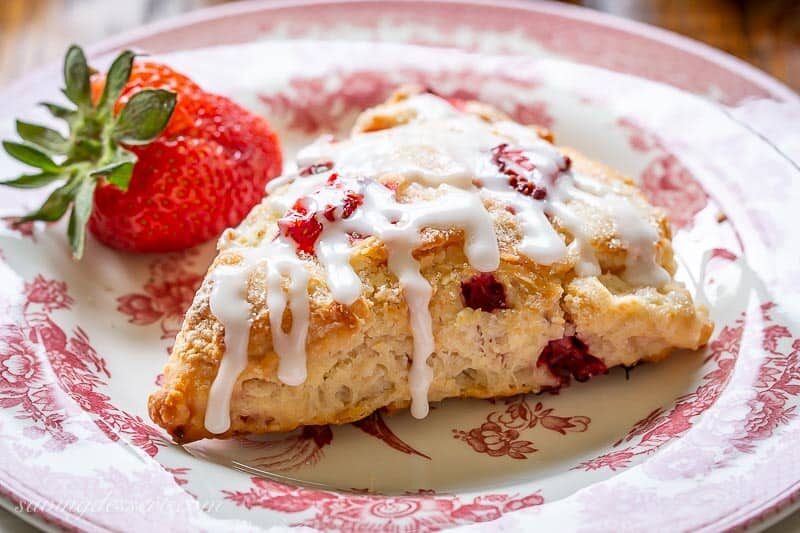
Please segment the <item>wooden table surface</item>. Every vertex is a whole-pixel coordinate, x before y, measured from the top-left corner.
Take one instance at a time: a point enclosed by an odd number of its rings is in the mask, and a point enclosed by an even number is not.
[[[739,57],[783,81],[795,90],[800,92],[800,0],[573,0],[569,2],[655,25],[695,38]],[[89,44],[137,26],[192,10],[222,3],[227,0],[0,0],[0,86],[45,63],[59,61],[70,42]],[[34,530],[0,509],[0,529],[18,532],[28,532]],[[787,533],[800,530],[800,511],[771,529],[771,533]]]
[[[572,0],[568,3],[579,4],[602,11],[656,25],[695,38],[742,58],[800,91],[800,0]],[[0,0],[0,86],[45,63],[60,59],[67,45],[73,42],[88,44],[146,23],[199,8],[222,3],[227,0]]]

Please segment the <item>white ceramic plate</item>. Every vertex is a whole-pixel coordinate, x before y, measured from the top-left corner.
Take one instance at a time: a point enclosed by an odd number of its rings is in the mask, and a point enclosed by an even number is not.
[[[800,399],[798,278],[796,222],[798,140],[787,126],[798,109],[789,92],[759,76],[721,70],[715,76],[686,78],[686,88],[713,95],[725,105],[639,79],[552,59],[484,55],[390,44],[297,41],[254,44],[174,53],[162,58],[206,86],[268,116],[283,138],[288,155],[321,132],[344,132],[360,109],[380,101],[397,83],[426,82],[442,94],[475,97],[497,105],[520,120],[550,126],[560,140],[639,179],[648,197],[671,215],[683,278],[710,307],[718,330],[703,353],[681,353],[660,364],[613,372],[562,392],[493,402],[452,400],[440,404],[424,422],[405,415],[377,416],[352,426],[308,428],[288,435],[176,447],[148,421],[145,404],[185,310],[213,252],[213,245],[171,256],[129,256],[90,242],[84,262],[71,262],[61,227],[34,226],[0,233],[0,487],[8,498],[58,526],[82,529],[229,529],[301,524],[328,531],[423,531],[495,521],[488,526],[607,530],[656,528],[715,529],[753,524],[788,505],[800,476],[800,453],[792,448],[800,430],[793,414]],[[365,17],[374,4],[351,3],[287,8],[266,27],[257,26],[267,8],[225,12],[140,38],[157,50],[200,44],[226,42],[233,19],[242,23],[235,40],[318,34],[327,19],[330,35],[427,41],[441,35],[522,50],[538,42],[527,33],[491,30],[503,21],[493,8],[465,5],[461,31],[443,24],[455,4],[433,4],[440,10],[423,20],[403,1],[382,12],[390,27]],[[14,105],[0,108],[0,133],[11,136],[11,118],[56,93],[57,80],[13,87]],[[601,52],[606,38],[591,32],[596,24],[546,6],[539,15],[564,19],[556,32],[593,40]],[[3,190],[0,203],[4,215],[18,214],[36,198]],[[487,29],[470,31],[468,19],[482,11]],[[302,33],[293,25],[302,13],[315,15]],[[0,175],[12,175],[14,163],[1,158]],[[661,74],[620,68],[679,85]],[[665,45],[647,41],[662,54],[678,53]],[[527,8],[497,8],[507,17]],[[208,26],[221,35],[209,43]],[[699,53],[694,60],[715,63]]]

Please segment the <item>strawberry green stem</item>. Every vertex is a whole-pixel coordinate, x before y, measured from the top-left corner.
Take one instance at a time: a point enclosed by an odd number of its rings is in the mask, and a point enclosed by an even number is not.
[[[3,141],[3,147],[11,157],[36,169],[36,173],[23,175],[0,183],[6,186],[21,188],[35,188],[60,183],[37,210],[20,218],[20,222],[35,220],[53,222],[60,219],[69,211],[68,235],[74,258],[81,259],[84,250],[86,227],[92,208],[93,195],[98,183],[109,183],[126,191],[136,163],[136,155],[125,147],[148,144],[158,137],[168,124],[176,103],[176,94],[162,89],[143,89],[132,95],[124,107],[116,113],[113,107],[130,78],[136,54],[125,50],[114,60],[105,77],[105,85],[97,102],[93,102],[91,94],[91,74],[95,71],[88,66],[84,52],[80,47],[73,45],[67,51],[64,64],[64,87],[61,91],[75,107],[68,107],[51,103],[41,104],[56,118],[65,120],[69,127],[69,136],[65,138],[57,131],[45,126],[17,121],[17,131],[22,141]]]

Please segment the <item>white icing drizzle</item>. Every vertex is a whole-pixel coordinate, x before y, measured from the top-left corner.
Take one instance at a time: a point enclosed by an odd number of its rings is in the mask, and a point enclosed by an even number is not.
[[[245,264],[233,266],[220,266],[213,273],[213,284],[210,292],[209,303],[211,311],[220,323],[224,325],[225,354],[221,361],[217,375],[210,388],[207,409],[205,415],[205,426],[211,433],[224,433],[230,426],[230,402],[235,382],[241,372],[246,368],[250,326],[250,307],[247,300],[247,285],[249,270]]]
[[[492,201],[509,207],[516,218],[521,235],[517,250],[540,264],[549,265],[575,256],[578,276],[596,276],[602,272],[591,242],[591,232],[574,203],[585,204],[608,217],[627,250],[625,279],[632,284],[660,286],[669,280],[669,274],[657,264],[655,248],[659,233],[646,208],[615,185],[568,170],[568,161],[554,146],[539,138],[533,130],[507,121],[491,123],[463,113],[439,97],[424,93],[397,104],[416,114],[416,118],[404,125],[374,132],[354,134],[349,140],[337,142],[326,136],[304,149],[298,156],[298,168],[321,165],[319,175],[292,174],[271,182],[266,206],[280,217],[301,206],[305,213],[314,213],[322,228],[313,247],[334,301],[351,306],[362,294],[361,280],[349,262],[354,249],[350,235],[375,236],[387,246],[389,270],[396,276],[408,308],[413,344],[409,381],[412,415],[420,419],[428,414],[428,390],[434,374],[427,362],[435,347],[429,304],[432,290],[412,252],[423,243],[423,229],[463,229],[465,255],[473,268],[486,273],[499,268],[499,249],[492,216],[483,203]],[[285,231],[255,248],[237,248],[245,257],[239,265],[219,267],[212,272],[211,311],[224,327],[226,352],[210,392],[205,427],[214,434],[229,430],[230,394],[239,375],[246,365],[250,312],[245,293],[248,276],[254,268],[266,268],[266,297],[274,349],[279,358],[278,379],[288,385],[300,385],[306,380],[306,343],[309,325],[308,260],[300,258],[297,245]],[[547,191],[543,198],[522,194],[509,184],[509,176],[499,168],[496,149],[505,144],[517,157],[502,160],[507,171],[521,176]],[[408,179],[424,199],[406,203],[398,200],[393,191],[376,180],[383,176]],[[555,217],[574,237],[568,247],[547,217]],[[347,191],[361,198],[361,205],[345,214],[342,198]],[[285,332],[282,321],[288,307],[292,323]]]
[[[428,414],[427,393],[433,374],[426,360],[435,349],[430,314],[428,308],[432,287],[420,272],[420,265],[413,255],[413,250],[422,243],[421,232],[423,228],[461,227],[465,234],[465,253],[471,265],[481,271],[495,271],[499,266],[499,251],[492,221],[478,195],[446,185],[439,185],[436,199],[405,204],[397,202],[392,191],[377,183],[344,178],[339,182],[346,188],[363,194],[364,203],[351,217],[331,223],[318,238],[315,248],[316,255],[325,269],[327,283],[335,301],[346,304],[352,303],[361,294],[361,282],[349,262],[352,251],[347,236],[351,232],[377,236],[388,248],[388,268],[397,278],[408,307],[414,346],[409,381],[412,403],[411,410],[413,417],[422,418]]]
[[[306,352],[305,347],[308,329],[309,315],[309,303],[307,291],[309,275],[301,259],[297,257],[294,247],[283,239],[278,239],[270,244],[265,251],[268,255],[266,282],[270,327],[274,351],[279,354],[278,379],[288,385],[300,385],[306,380]],[[288,332],[284,332],[282,324],[287,302],[293,320]],[[285,293],[282,284],[284,277],[289,281],[288,289]]]

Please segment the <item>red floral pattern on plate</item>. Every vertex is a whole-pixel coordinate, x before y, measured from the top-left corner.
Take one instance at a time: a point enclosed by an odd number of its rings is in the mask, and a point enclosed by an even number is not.
[[[37,304],[41,305],[44,312],[49,312],[61,309],[69,309],[75,301],[67,294],[67,288],[65,282],[53,280],[46,280],[40,273],[30,282],[25,284],[25,290],[28,304]]]
[[[778,427],[784,425],[797,416],[796,405],[789,405],[790,400],[800,394],[800,337],[794,337],[791,331],[781,323],[774,323],[773,316],[776,304],[769,302],[761,305],[764,320],[767,324],[763,330],[762,347],[769,355],[759,370],[758,379],[755,384],[756,396],[748,402],[750,411],[747,417],[744,434],[735,440],[736,447],[741,451],[749,453],[753,451],[755,442],[770,437]]]
[[[311,466],[319,462],[323,456],[323,448],[331,444],[333,438],[333,434],[329,426],[305,426],[296,434],[291,434],[280,439],[268,441],[252,440],[244,438],[239,441],[244,448],[258,448],[265,453],[248,461],[248,465],[270,471],[285,472],[295,470],[304,466]]]
[[[35,424],[26,428],[26,437],[31,438],[48,438],[43,444],[47,450],[58,450],[74,441],[76,437],[63,429],[63,422],[67,415],[65,410],[54,401],[53,386],[45,376],[38,359],[38,355],[35,348],[23,330],[13,325],[5,325],[0,330],[0,362],[2,370],[0,374],[0,407],[7,409],[14,409],[18,411],[17,418],[30,420]]]
[[[673,154],[668,152],[656,135],[644,130],[630,119],[619,119],[618,124],[629,132],[629,141],[631,148],[642,153],[653,152],[656,156],[639,176],[640,188],[651,203],[663,209],[674,227],[681,228],[690,225],[695,215],[708,204],[708,196],[700,184]]]
[[[264,454],[249,460],[247,464],[253,467],[262,468],[268,471],[285,472],[291,471],[318,463],[323,457],[323,449],[332,443],[334,436],[333,432],[329,426],[306,426],[296,432],[275,440],[252,440],[244,438],[239,441],[244,448],[257,448],[264,450]],[[376,411],[367,417],[352,424],[366,434],[379,439],[387,445],[396,450],[409,455],[416,455],[430,460],[429,456],[417,450],[405,442],[393,432],[384,419],[380,412]]]
[[[19,222],[19,216],[5,216],[0,218],[0,222],[1,220],[9,230],[19,233],[23,237],[36,241],[34,230],[35,221]]]
[[[168,472],[173,475],[176,483],[180,486],[188,484],[186,477],[190,470],[190,468],[186,467],[176,467],[172,468],[167,467],[163,468]]]
[[[539,84],[535,81],[497,73],[490,75],[470,70],[446,71],[435,73],[420,70],[400,69],[393,72],[365,70],[342,73],[334,73],[323,76],[294,78],[290,81],[287,89],[281,92],[260,94],[259,98],[268,108],[271,116],[282,118],[290,128],[308,134],[313,134],[322,131],[342,131],[342,126],[364,109],[382,103],[399,85],[412,84],[428,87],[433,92],[443,97],[458,100],[484,100],[495,105],[522,123],[551,127],[555,119],[547,112],[547,104],[543,101],[525,102],[509,98],[500,98],[487,91],[484,96],[480,89],[491,83],[502,85],[507,90],[531,91]]]
[[[464,502],[457,496],[435,494],[428,491],[402,496],[386,496],[363,494],[347,494],[289,486],[254,476],[251,480],[252,486],[248,491],[223,491],[225,498],[248,509],[262,508],[285,513],[302,513],[306,515],[293,525],[311,527],[322,531],[357,532],[415,533],[431,532],[462,524],[485,522],[498,519],[505,513],[539,505],[544,502],[544,498],[537,492],[524,496],[503,494],[488,494],[475,497],[470,502]]]
[[[431,457],[419,451],[405,442],[393,432],[384,419],[379,410],[361,420],[353,423],[353,425],[369,435],[379,439],[392,448],[408,455],[415,455],[430,460]]]
[[[311,135],[320,131],[336,131],[340,128],[342,120],[349,114],[380,103],[394,89],[394,84],[381,72],[364,71],[340,75],[341,83],[338,91],[330,91],[327,82],[332,78],[326,77],[297,78],[290,81],[287,90],[276,93],[260,95],[261,102],[268,106],[272,114],[286,117],[289,127]]]
[[[197,248],[188,252],[168,255],[157,259],[149,265],[150,276],[141,293],[132,293],[121,296],[117,299],[118,311],[130,317],[128,322],[138,325],[149,325],[158,322],[162,331],[162,339],[169,340],[170,344],[167,350],[171,352],[172,342],[179,331],[185,312],[191,304],[195,294],[202,281],[202,275],[192,271],[194,257],[197,252]]]
[[[535,124],[547,128],[551,128],[555,121],[554,117],[548,112],[547,103],[543,101],[538,101],[531,103],[524,103],[520,102],[515,104],[512,111],[509,113],[515,121],[524,124]]]
[[[577,416],[561,417],[553,414],[554,409],[544,407],[543,403],[539,401],[531,408],[524,395],[505,400],[506,407],[505,411],[492,411],[481,426],[467,430],[452,429],[454,438],[467,442],[477,453],[484,453],[492,457],[507,457],[515,459],[526,459],[527,455],[537,451],[532,441],[519,439],[522,431],[538,426],[565,435],[569,432],[586,432],[592,419],[586,416]]]
[[[75,301],[68,293],[66,283],[36,275],[31,282],[25,283],[25,301],[19,323],[0,326],[0,407],[19,409],[18,418],[30,420],[36,424],[25,429],[27,438],[48,438],[43,446],[52,451],[61,449],[75,442],[79,437],[64,428],[63,420],[76,413],[70,412],[74,407],[59,401],[55,386],[59,387],[83,410],[96,416],[95,423],[114,442],[123,434],[134,444],[152,456],[167,442],[160,433],[141,419],[118,409],[110,402],[110,398],[99,390],[111,376],[104,359],[95,352],[86,333],[78,326],[69,336],[54,320],[51,313],[69,310]]]
[[[686,432],[693,424],[695,419],[710,407],[722,392],[729,379],[738,355],[744,326],[744,314],[731,326],[725,326],[716,339],[709,346],[709,354],[705,363],[713,363],[713,369],[703,376],[701,385],[693,392],[680,397],[670,409],[658,408],[636,423],[626,436],[614,443],[614,448],[626,443],[634,443],[621,449],[609,452],[579,464],[574,469],[590,471],[607,468],[615,471],[627,467],[633,459],[639,456],[651,454],[668,442]]]
[[[594,470],[606,468],[615,470],[627,467],[636,456],[650,454],[687,431],[694,425],[699,416],[715,402],[727,384],[739,353],[745,325],[744,313],[732,326],[725,326],[716,339],[709,346],[710,353],[707,360],[714,363],[715,369],[703,376],[703,382],[697,390],[678,399],[670,410],[657,409],[635,424],[626,436],[615,443],[615,447],[632,442],[636,443],[577,465],[575,469]],[[734,439],[735,447],[743,452],[751,452],[755,442],[771,436],[776,428],[797,416],[795,406],[787,406],[789,399],[800,392],[800,338],[794,338],[788,328],[781,324],[771,323],[774,304],[768,302],[761,305],[762,318],[766,323],[763,330],[762,347],[769,355],[759,370],[759,378],[755,384],[756,396],[748,402],[749,412],[743,434]],[[787,348],[781,349],[782,344],[788,344]]]

